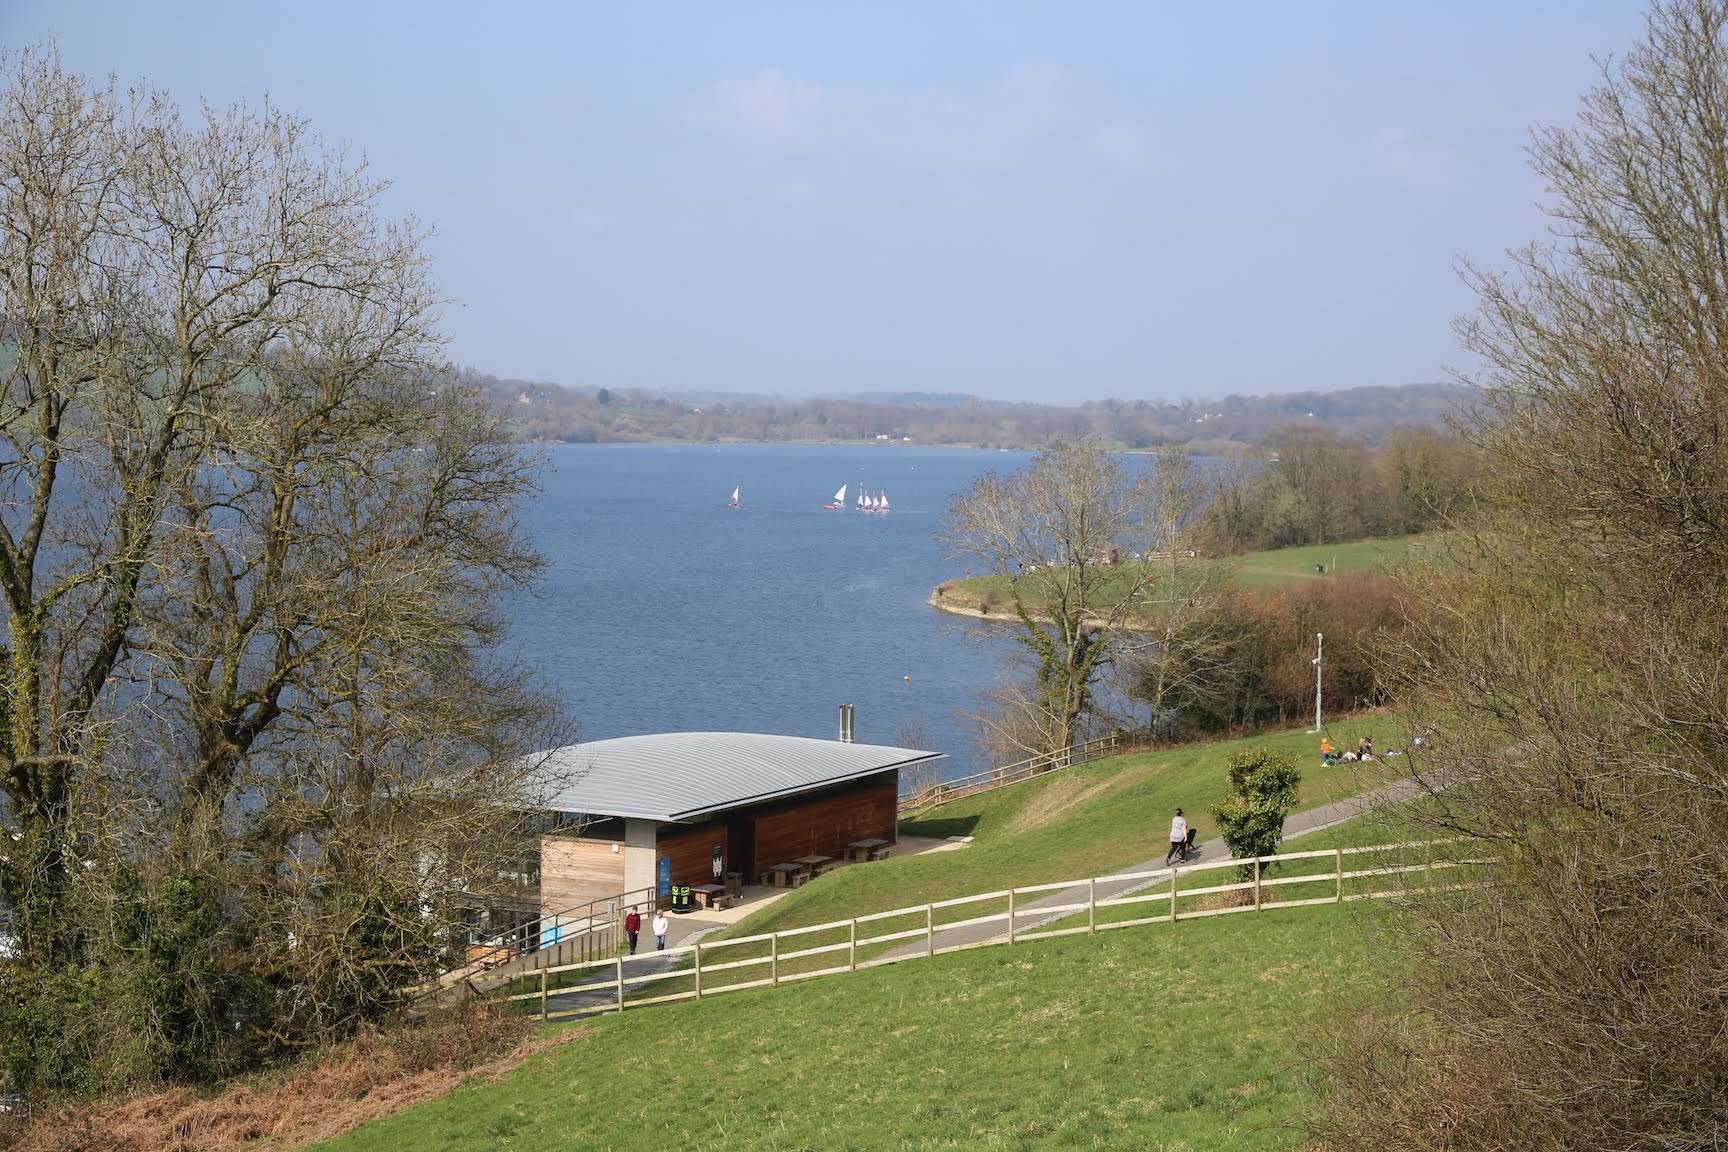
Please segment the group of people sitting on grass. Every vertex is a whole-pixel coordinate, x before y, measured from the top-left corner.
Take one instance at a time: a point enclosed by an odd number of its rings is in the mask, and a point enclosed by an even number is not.
[[[1371,737],[1364,735],[1359,739],[1357,747],[1353,750],[1346,750],[1340,755],[1328,737],[1323,737],[1320,749],[1322,764],[1329,765],[1338,762],[1352,763],[1375,760],[1376,756]],[[1396,749],[1389,749],[1379,755],[1386,756],[1397,756],[1402,754]]]

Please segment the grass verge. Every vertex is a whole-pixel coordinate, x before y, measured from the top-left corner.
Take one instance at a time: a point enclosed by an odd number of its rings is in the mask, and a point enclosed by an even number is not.
[[[499,1148],[573,1147],[630,1152],[664,1149],[832,1150],[957,1148],[1280,1149],[1298,1145],[1311,1037],[1322,1034],[1376,957],[1363,926],[1378,910],[1366,905],[1268,912],[959,953],[777,990],[754,991],[589,1021],[578,1040],[537,1056],[506,1080],[474,1083],[320,1147],[346,1152],[408,1147],[449,1152]]]

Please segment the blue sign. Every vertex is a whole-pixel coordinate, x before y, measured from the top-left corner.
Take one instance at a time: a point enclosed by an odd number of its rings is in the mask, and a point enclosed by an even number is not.
[[[670,895],[671,887],[671,861],[669,857],[659,857],[657,864],[657,894],[663,897]]]

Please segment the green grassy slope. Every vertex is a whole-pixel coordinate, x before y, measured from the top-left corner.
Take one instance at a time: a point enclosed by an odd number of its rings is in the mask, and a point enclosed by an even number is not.
[[[1379,910],[1359,905],[1248,914],[953,954],[774,990],[755,991],[598,1019],[582,1035],[496,1082],[476,1083],[323,1146],[336,1152],[558,1148],[653,1152],[663,1150],[937,1149],[941,1148],[1282,1149],[1300,1144],[1305,1064],[1374,959],[1363,927]]]
[[[1224,797],[1228,754],[1241,748],[1270,746],[1291,756],[1303,769],[1299,808],[1310,808],[1369,789],[1390,777],[1385,763],[1319,765],[1318,737],[1298,729],[1240,740],[1194,745],[1117,757],[1054,772],[993,792],[955,801],[902,826],[902,834],[924,836],[972,835],[975,841],[962,850],[899,858],[835,870],[748,917],[728,934],[734,936],[787,929],[1002,888],[1100,875],[1164,855],[1172,810],[1182,805],[1202,841],[1216,834],[1207,808]],[[1350,719],[1328,727],[1333,743],[1345,748],[1367,733],[1382,745],[1404,739],[1399,720],[1385,714]]]

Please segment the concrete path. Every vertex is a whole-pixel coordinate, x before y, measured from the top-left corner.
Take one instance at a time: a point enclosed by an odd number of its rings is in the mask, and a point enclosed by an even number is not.
[[[1284,838],[1286,842],[1366,813],[1384,803],[1394,803],[1415,796],[1421,789],[1413,780],[1395,781],[1372,791],[1293,814],[1284,822]],[[1184,863],[1170,866],[1162,856],[1098,879],[1095,894],[1101,900],[1122,897],[1167,880],[1173,870],[1179,875],[1196,865],[1229,860],[1231,855],[1221,836],[1201,843],[1188,855]],[[1088,884],[1079,884],[1015,906],[1014,933],[1034,930],[1074,915],[1073,906],[1088,901]],[[940,950],[1008,939],[1006,924],[986,923],[935,929],[934,948]],[[921,942],[896,949],[882,959],[889,962],[926,955],[926,944]],[[1036,914],[1042,909],[1062,909],[1041,917]]]
[[[1385,802],[1396,802],[1415,795],[1420,790],[1412,780],[1399,780],[1370,792],[1293,814],[1284,824],[1286,842],[1355,817]],[[1230,855],[1221,837],[1200,843],[1183,864],[1167,867],[1162,857],[1124,869],[1098,880],[1095,890],[1099,899],[1122,897],[1166,880],[1172,870],[1180,874],[1196,864],[1229,860]],[[700,909],[683,915],[669,915],[668,950],[691,944],[787,894],[788,889],[748,885],[743,902],[725,911]],[[1016,906],[1015,933],[1033,930],[1073,915],[1072,905],[1088,900],[1088,886],[1082,883]],[[548,996],[548,1009],[553,1012],[604,1010],[616,1002],[616,969],[602,966],[586,984]],[[639,989],[651,992],[653,984],[641,984],[640,977],[671,971],[683,957],[682,953],[655,951],[646,919],[637,955],[623,958],[626,994]],[[1007,939],[1006,927],[999,924],[978,924],[935,929],[935,949],[940,950]],[[965,848],[962,842],[901,836],[894,848],[895,855],[914,855]],[[893,951],[877,963],[924,956],[926,945],[922,941]],[[1068,908],[1039,917],[1039,909]]]
[[[654,949],[654,936],[649,930],[651,916],[645,917],[636,955],[622,958],[626,994],[639,989],[651,991],[654,983],[642,984],[641,977],[672,971],[686,955],[675,950],[695,943],[708,935],[737,922],[793,890],[784,888],[752,885],[744,888],[742,901],[726,909],[700,909],[684,914],[668,914],[667,952]],[[548,1010],[554,1012],[601,1009],[615,1005],[617,994],[617,970],[611,966],[596,968],[593,975],[578,986],[548,996]],[[965,848],[964,842],[902,835],[891,848],[895,856],[918,855]],[[866,866],[844,864],[840,867]],[[532,979],[533,971],[524,974]]]

